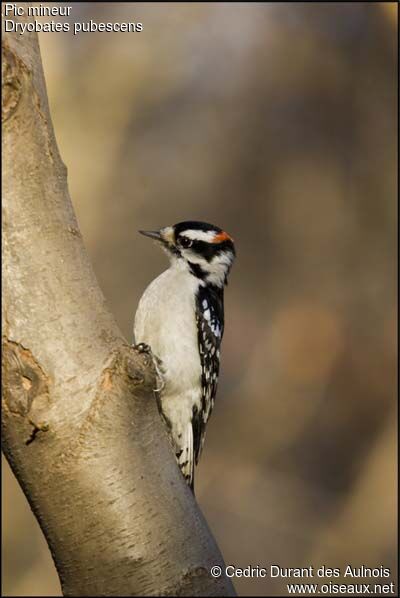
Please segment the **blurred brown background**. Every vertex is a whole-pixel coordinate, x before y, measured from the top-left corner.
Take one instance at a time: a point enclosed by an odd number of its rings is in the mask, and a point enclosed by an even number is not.
[[[71,21],[142,21],[143,33],[41,34],[40,40],[51,109],[60,150],[69,172],[69,186],[80,225],[100,284],[124,333],[129,340],[136,305],[146,285],[168,265],[163,253],[136,233],[138,228],[155,228],[191,218],[217,223],[233,235],[239,252],[226,294],[226,320],[221,383],[197,479],[197,498],[228,564],[291,567],[308,565],[391,567],[395,577],[396,535],[397,213],[397,3],[152,4],[118,3],[74,3]],[[3,470],[3,595],[60,595],[60,588],[48,550],[23,496],[6,465]],[[234,584],[241,595],[284,595],[284,579],[237,579]]]

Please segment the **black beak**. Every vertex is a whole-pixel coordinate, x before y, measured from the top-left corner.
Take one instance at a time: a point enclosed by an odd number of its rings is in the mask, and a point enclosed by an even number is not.
[[[163,240],[159,231],[147,231],[139,230],[138,232],[143,235],[154,239],[159,241]]]

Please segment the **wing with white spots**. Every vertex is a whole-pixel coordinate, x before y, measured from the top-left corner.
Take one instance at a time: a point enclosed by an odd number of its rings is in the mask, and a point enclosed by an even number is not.
[[[220,357],[220,349],[223,333],[224,324],[223,291],[219,289],[215,291],[200,287],[197,298],[196,315],[201,366],[202,401],[200,411],[194,406],[192,419],[195,463],[198,463],[204,441],[206,425],[213,409],[218,381]]]

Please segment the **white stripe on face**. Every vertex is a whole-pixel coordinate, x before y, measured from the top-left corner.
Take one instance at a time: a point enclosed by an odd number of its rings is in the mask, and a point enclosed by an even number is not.
[[[183,232],[181,234],[189,239],[197,241],[203,241],[211,243],[213,242],[213,240],[217,233],[216,231],[206,231],[196,230],[192,229],[192,230],[181,231]]]
[[[228,273],[231,266],[234,258],[233,254],[230,251],[226,252],[226,251],[217,254],[211,261],[208,265],[206,271],[209,273],[206,277],[207,282],[214,284],[217,286],[222,287],[225,282],[225,278]]]

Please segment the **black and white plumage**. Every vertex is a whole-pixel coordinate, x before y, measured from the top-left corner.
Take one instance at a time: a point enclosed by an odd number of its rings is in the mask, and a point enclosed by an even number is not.
[[[204,442],[206,425],[213,408],[217,388],[220,362],[220,348],[223,334],[224,324],[223,292],[219,289],[200,287],[196,299],[196,317],[201,368],[201,376],[202,398],[200,411],[195,408],[193,413],[194,457],[197,465]]]
[[[163,381],[159,404],[180,469],[193,490],[194,476],[194,465],[198,463],[204,442],[206,425],[213,409],[218,381],[221,343],[224,329],[224,307],[223,302],[224,288],[235,254],[234,242],[229,235],[217,227],[206,223],[189,221],[155,231],[139,231],[159,242],[170,258],[170,267],[153,281],[146,289],[139,303],[135,318],[134,333],[135,342],[149,345],[157,358],[162,361]]]

